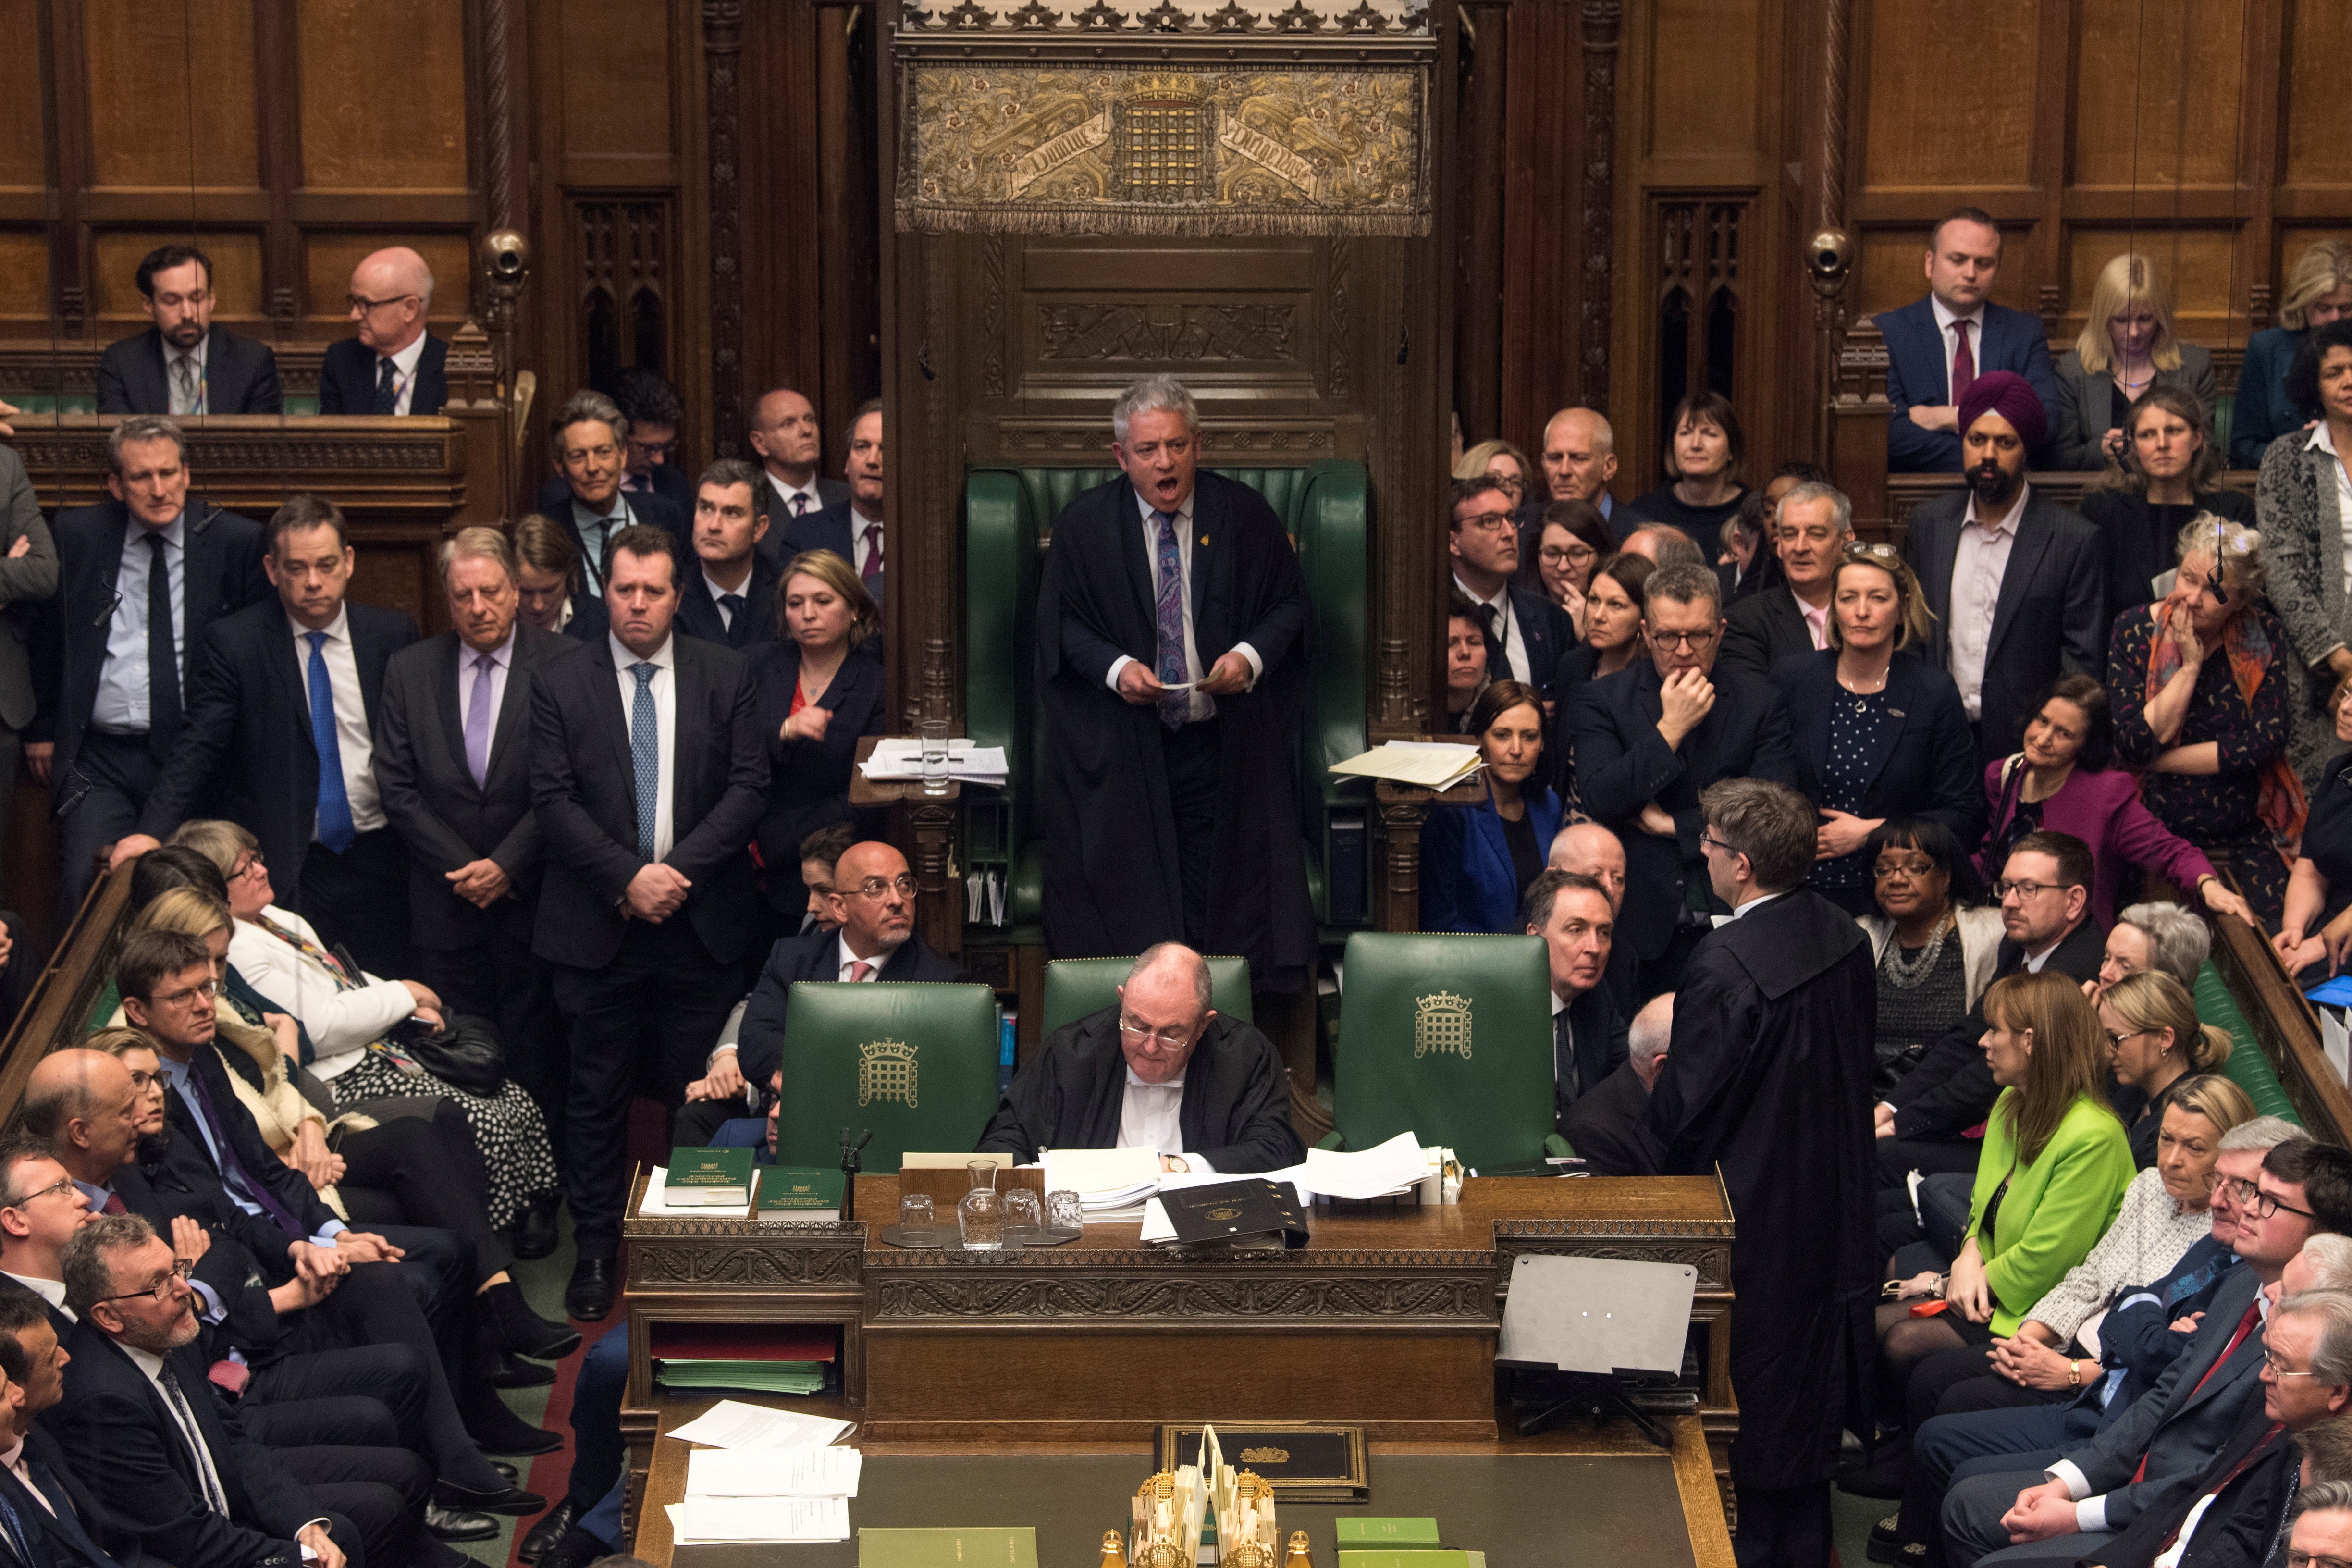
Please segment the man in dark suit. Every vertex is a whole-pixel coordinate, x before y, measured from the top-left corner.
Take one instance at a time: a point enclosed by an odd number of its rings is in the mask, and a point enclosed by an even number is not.
[[[37,1560],[57,1568],[118,1568],[117,1552],[125,1560],[141,1559],[135,1540],[110,1538],[96,1494],[67,1461],[54,1434],[37,1420],[63,1399],[66,1354],[47,1301],[29,1290],[0,1289],[0,1374],[6,1378],[0,1423],[0,1500],[5,1498]]]
[[[1788,712],[1776,687],[1741,670],[1720,668],[1717,660],[1723,624],[1717,578],[1704,565],[1675,565],[1654,571],[1645,585],[1643,624],[1651,658],[1582,688],[1571,720],[1577,782],[1587,813],[1615,834],[1626,850],[1627,883],[1614,939],[1632,945],[1642,965],[1637,989],[1641,999],[1675,988],[1684,961],[1722,908],[1712,898],[1700,843],[1706,825],[1699,793],[1717,781],[1747,775],[1787,784],[1796,775]]]
[[[529,751],[532,689],[546,664],[587,654],[579,643],[520,620],[517,564],[510,542],[496,528],[468,528],[444,543],[440,568],[454,629],[403,649],[386,663],[376,716],[375,776],[383,808],[406,850],[408,909],[418,975],[451,1012],[495,1020],[509,1072],[540,1103],[559,1152],[568,1071],[566,1042],[554,1011],[549,973],[530,950],[543,845],[531,802]],[[518,1226],[517,1248],[526,1258],[554,1240],[552,1204],[534,1203]]]
[[[110,432],[109,500],[60,514],[56,526],[61,591],[43,607],[32,647],[36,710],[25,752],[34,777],[52,789],[62,862],[56,931],[64,931],[96,876],[96,853],[134,828],[182,734],[184,694],[194,692],[205,635],[214,622],[269,595],[261,526],[192,495],[183,432],[163,416],[132,416]]]
[[[2262,1300],[2312,1235],[2352,1229],[2352,1153],[2305,1139],[2280,1144],[2264,1155],[2253,1201],[2243,1204],[2234,1248],[2246,1264],[2221,1287],[2190,1343],[2152,1389],[2091,1440],[2035,1470],[1988,1471],[1964,1477],[1952,1487],[1940,1511],[1948,1560],[1960,1568],[1983,1561],[2071,1563],[2101,1548],[2145,1514],[2178,1507],[2252,1412],[2269,1403]]]
[[[807,550],[829,550],[849,560],[878,606],[885,603],[887,496],[881,405],[878,399],[862,405],[847,429],[844,471],[848,491],[816,513],[782,520],[777,552],[781,563]]]
[[[784,532],[792,524],[850,499],[846,483],[821,476],[822,438],[814,404],[801,393],[783,387],[766,392],[754,403],[749,439],[767,478],[759,493],[760,510],[771,522],[761,548],[774,564],[782,565]]]
[[[1609,897],[1613,915],[1622,912],[1626,885],[1627,857],[1623,846],[1612,830],[1590,820],[1568,823],[1557,833],[1548,851],[1547,868],[1578,873],[1598,881]],[[1637,1009],[1638,963],[1633,949],[1612,926],[1612,934],[1603,982],[1618,1016],[1627,1017]],[[1559,726],[1565,736],[1574,711],[1573,703]]]
[[[173,416],[282,414],[282,386],[272,349],[211,323],[215,302],[210,258],[194,247],[173,244],[149,252],[135,273],[150,330],[108,346],[97,372],[98,413]]]
[[[1041,584],[1036,643],[1041,724],[1039,832],[1045,845],[1044,918],[1048,947],[1060,956],[1129,955],[1167,939],[1248,960],[1255,990],[1295,991],[1307,985],[1316,947],[1291,761],[1307,674],[1307,605],[1303,576],[1281,521],[1255,490],[1198,468],[1202,444],[1196,402],[1174,377],[1151,376],[1129,386],[1112,407],[1113,449],[1123,476],[1073,499],[1057,519]]]
[[[679,552],[667,531],[639,525],[615,536],[606,603],[613,627],[605,647],[547,665],[532,691],[531,787],[546,857],[533,949],[554,967],[555,994],[572,1030],[565,1176],[579,1257],[565,1300],[572,1315],[593,1321],[610,1311],[627,1176],[622,1128],[637,1083],[657,1081],[668,1096],[698,1072],[739,993],[744,949],[758,919],[747,845],[765,807],[769,771],[750,666],[740,653],[672,633],[679,593]]]
[[[1540,460],[1549,500],[1577,500],[1595,508],[1615,534],[1613,498],[1608,488],[1619,467],[1613,449],[1613,430],[1605,417],[1592,409],[1573,406],[1558,411],[1546,425]],[[1523,524],[1539,520],[1543,501],[1531,499],[1522,509]]]
[[[404,246],[372,252],[353,269],[348,300],[356,335],[331,345],[321,359],[319,405],[320,415],[437,416],[447,401],[446,342],[427,332],[426,321],[435,285],[432,272],[419,254]]]
[[[2105,655],[2105,553],[2101,531],[2078,515],[2034,493],[2026,480],[2027,454],[2043,433],[2043,409],[2021,378],[1991,372],[1978,377],[1960,405],[1968,443],[1967,487],[1935,498],[1916,510],[1902,549],[1921,584],[1932,618],[1925,657],[1950,672],[1979,734],[1980,762],[2018,750],[2032,701],[2050,681],[2069,671],[2100,677]]]
[[[748,1001],[735,1045],[719,1044],[709,1054],[702,1077],[687,1085],[675,1136],[680,1145],[704,1142],[724,1120],[758,1113],[759,1089],[780,1068],[791,985],[798,982],[961,982],[966,977],[957,963],[932,951],[913,930],[913,880],[903,854],[887,843],[872,841],[849,846],[834,864],[824,900],[832,924],[775,942]]]
[[[37,630],[38,605],[56,596],[59,573],[56,545],[21,459],[11,447],[0,446],[0,779],[14,779],[26,730],[36,714],[35,687],[28,648]]]
[[[759,469],[740,460],[722,459],[710,465],[700,477],[694,504],[691,547],[698,569],[690,571],[678,610],[677,627],[682,634],[740,650],[779,637],[776,596],[779,571],[755,549],[767,531],[768,521],[756,510],[758,492],[764,485]]]
[[[348,600],[355,557],[341,510],[321,499],[297,494],[269,521],[265,569],[277,595],[207,627],[186,724],[132,834],[117,844],[114,864],[154,848],[208,797],[218,796],[223,814],[254,833],[290,909],[310,920],[330,942],[343,943],[372,974],[410,973],[406,858],[383,810],[373,772],[373,720],[380,710],[385,668],[393,655],[418,639],[416,625],[403,612]]]
[[[1518,586],[1519,543],[1511,493],[1492,475],[1453,480],[1448,543],[1454,583],[1477,609],[1486,636],[1488,673],[1494,679],[1511,679],[1531,685],[1545,698],[1547,719],[1556,712],[1560,666],[1579,645],[1567,612],[1544,595]]]
[[[656,494],[625,491],[621,485],[630,426],[615,404],[601,394],[583,389],[566,400],[551,418],[548,428],[551,450],[567,491],[546,514],[567,528],[579,555],[583,585],[590,596],[602,600],[614,537],[631,524],[650,524],[669,532],[683,547],[691,540],[687,510]]]
[[[1781,568],[1781,584],[1734,602],[1727,616],[1720,662],[1768,679],[1780,658],[1827,648],[1832,577],[1845,547],[1853,539],[1851,503],[1843,494],[1824,482],[1805,482],[1791,488],[1780,502],[1775,520],[1776,548]]]
[[[1675,996],[1664,993],[1643,1006],[1628,1027],[1628,1058],[1590,1092],[1580,1096],[1561,1118],[1558,1131],[1590,1174],[1609,1176],[1650,1176],[1663,1173],[1665,1148],[1651,1123],[1649,1109],[1654,1087],[1668,1055]]]
[[[1892,471],[1956,472],[1963,468],[1958,405],[1976,376],[1997,371],[2018,374],[2031,384],[2045,409],[2055,405],[2057,386],[2044,328],[2038,317],[1988,301],[2001,260],[2002,235],[1990,216],[1974,207],[1961,207],[1946,217],[1931,233],[1923,266],[1930,292],[1927,298],[1875,318],[1888,354],[1888,465]]]
[[[170,1246],[137,1215],[108,1215],[83,1229],[64,1258],[68,1308],[80,1320],[68,1341],[64,1399],[49,1415],[68,1461],[85,1474],[104,1478],[100,1501],[109,1525],[180,1568],[296,1568],[310,1553],[321,1568],[342,1568],[346,1552],[385,1563],[413,1561],[430,1477],[417,1458],[401,1449],[321,1447],[282,1456],[251,1440],[208,1382],[205,1363],[190,1346],[198,1332],[194,1294]]]
[[[1132,964],[1115,1004],[1056,1029],[1013,1079],[976,1147],[980,1152],[1010,1152],[1021,1163],[1034,1162],[1041,1148],[1153,1148],[1164,1171],[1238,1174],[1287,1168],[1306,1156],[1290,1120],[1288,1081],[1273,1043],[1255,1026],[1214,1013],[1211,973],[1201,955],[1177,942],[1148,948]]]
[[[1561,1128],[1572,1105],[1600,1086],[1627,1058],[1627,1028],[1603,983],[1612,945],[1615,909],[1606,888],[1591,877],[1549,869],[1530,883],[1521,910],[1527,933],[1545,939],[1549,955],[1555,1055],[1556,1129]]]
[[[631,367],[618,374],[612,396],[630,426],[621,489],[633,493],[656,495],[690,513],[694,500],[694,487],[678,463],[683,406],[676,390],[659,375],[640,367]],[[562,509],[569,489],[562,476],[551,476],[541,486],[537,505],[541,513]]]

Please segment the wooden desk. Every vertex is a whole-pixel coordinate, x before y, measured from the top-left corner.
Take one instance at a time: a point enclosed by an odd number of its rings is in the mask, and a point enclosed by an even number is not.
[[[1180,1253],[1140,1244],[1138,1225],[1094,1225],[1073,1244],[984,1258],[895,1247],[867,1237],[866,1225],[800,1225],[734,1219],[627,1219],[626,1292],[632,1365],[623,1422],[642,1474],[664,1407],[652,1387],[649,1330],[653,1321],[827,1322],[842,1327],[845,1396],[874,1442],[949,1442],[958,1447],[1145,1441],[1163,1419],[1307,1418],[1361,1424],[1373,1439],[1494,1443],[1497,1434],[1492,1363],[1508,1271],[1520,1252],[1688,1263],[1699,1273],[1691,1326],[1702,1429],[1721,1465],[1738,1422],[1727,1374],[1731,1214],[1715,1181],[1686,1177],[1647,1180],[1471,1180],[1457,1205],[1315,1211],[1309,1246],[1295,1252]],[[896,1177],[868,1174],[857,1181],[856,1211],[877,1225],[896,1215]]]
[[[885,737],[870,736],[859,740],[847,797],[852,806],[890,806],[893,838],[907,855],[917,883],[917,921],[919,933],[934,951],[952,956],[962,952],[963,890],[949,870],[961,784],[950,778],[945,795],[926,795],[919,781],[872,781],[863,773],[863,766]]]

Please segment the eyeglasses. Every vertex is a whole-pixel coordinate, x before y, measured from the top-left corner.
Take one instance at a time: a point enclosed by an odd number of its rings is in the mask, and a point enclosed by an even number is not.
[[[1496,486],[1514,494],[1523,493],[1525,489],[1524,479],[1498,474],[1488,475]]]
[[[2320,1554],[2290,1548],[2284,1559],[2288,1568],[2352,1568],[2352,1561],[2328,1554]]]
[[[2225,1191],[2231,1199],[2261,1218],[2270,1218],[2282,1209],[2309,1218],[2313,1217],[2312,1211],[2285,1203],[2275,1194],[2261,1192],[2255,1183],[2242,1178],[2225,1179],[2214,1188],[2217,1195]]]
[[[657,443],[639,440],[633,437],[627,443],[633,455],[649,458],[656,457],[667,458],[675,455],[679,447],[679,441],[676,438]]]
[[[1937,868],[1935,862],[1923,857],[1906,860],[1894,860],[1881,859],[1874,863],[1874,874],[1880,878],[1903,875],[1917,878],[1933,874]]]
[[[2309,1377],[2315,1373],[2308,1370],[2294,1370],[2284,1364],[2274,1351],[2265,1353],[2263,1363],[2264,1368],[2276,1379],[2299,1376]]]
[[[916,891],[916,882],[910,874],[903,874],[893,879],[887,881],[878,877],[870,877],[849,891],[870,900],[878,900],[893,890],[902,898],[912,898]]]
[[[1901,558],[1898,550],[1885,543],[1853,542],[1844,546],[1844,554],[1849,559],[1863,559],[1876,562],[1899,562]]]
[[[74,1190],[76,1183],[68,1176],[48,1185],[25,1194],[19,1202],[5,1206],[21,1209],[28,1206],[36,1200],[51,1195],[63,1194]]]
[[[1654,647],[1668,647],[1679,650],[1700,651],[1711,645],[1719,634],[1717,630],[1685,632],[1670,632],[1644,625],[1648,640]]]
[[[2014,880],[2004,879],[1996,882],[1992,888],[1998,900],[2005,901],[2013,893],[2021,900],[2032,898],[2045,891],[2059,890],[2060,884],[2042,884],[2027,880]]]
[[[373,300],[355,294],[347,295],[347,304],[350,309],[363,313],[414,299],[421,300],[421,296],[411,293],[380,300]]]
[[[1188,1032],[1171,1027],[1153,1031],[1122,1017],[1118,1026],[1122,1036],[1148,1042],[1151,1047],[1162,1052],[1171,1052],[1184,1048],[1188,1042]]]
[[[188,1258],[175,1259],[169,1272],[145,1289],[101,1299],[98,1304],[145,1297],[160,1302],[170,1300],[174,1293],[174,1285],[185,1282],[190,1277],[194,1265]]]
[[[1598,552],[1591,547],[1580,543],[1566,547],[1545,547],[1538,552],[1539,559],[1549,564],[1577,563],[1594,558]]]
[[[157,995],[148,999],[150,1006],[167,1006],[177,1007],[190,1005],[199,998],[209,999],[216,997],[222,989],[218,982],[208,980],[193,986]]]
[[[1703,831],[1699,836],[1701,846],[1711,846],[1728,856],[1738,856],[1745,852]]]
[[[1510,511],[1475,514],[1461,520],[1459,527],[1492,533],[1500,533],[1512,531],[1516,528],[1516,519]]]
[[[2124,1041],[2155,1032],[2152,1030],[2144,1028],[2125,1033],[2118,1033],[2112,1031],[2103,1031],[2105,1039],[2110,1049],[2118,1049]]]
[[[249,875],[263,868],[265,861],[262,852],[252,851],[249,858],[238,863],[228,874],[227,879],[233,881]]]

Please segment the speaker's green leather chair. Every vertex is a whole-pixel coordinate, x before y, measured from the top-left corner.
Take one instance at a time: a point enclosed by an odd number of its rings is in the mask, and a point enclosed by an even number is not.
[[[1010,774],[1003,790],[968,795],[963,860],[967,869],[1000,874],[1005,880],[1004,922],[998,940],[1041,943],[1042,872],[1033,824],[1037,781],[1037,712],[1034,682],[1036,599],[1042,558],[1054,520],[1076,494],[1116,477],[1117,469],[984,467],[969,471],[965,494],[966,728],[976,745],[1006,747]],[[1327,460],[1305,467],[1215,469],[1263,494],[1292,535],[1307,584],[1312,642],[1308,691],[1297,762],[1310,887],[1318,920],[1328,927],[1358,928],[1370,922],[1369,792],[1362,781],[1335,779],[1327,767],[1367,749],[1365,625],[1370,514],[1368,470],[1360,462]]]
[[[1544,941],[1535,936],[1359,932],[1347,941],[1343,973],[1345,1003],[1335,1058],[1335,1129],[1343,1147],[1363,1151],[1410,1130],[1425,1144],[1452,1147],[1468,1167],[1536,1159],[1554,1124],[1553,1058],[1549,961]]]
[[[866,1170],[897,1172],[906,1151],[965,1151],[974,1147],[997,1103],[998,1038],[993,992],[986,985],[913,983],[833,984],[803,982],[793,985],[782,1051],[783,1092],[778,1123],[778,1163],[830,1169],[837,1164],[842,1129],[870,1129],[874,1135],[863,1156]]]
[[[1045,965],[1041,1015],[1043,1033],[1048,1035],[1064,1026],[1114,1004],[1117,993],[1134,960],[1129,956],[1092,959],[1051,961]],[[1207,956],[1215,1011],[1245,1023],[1254,1023],[1247,962],[1236,956]]]

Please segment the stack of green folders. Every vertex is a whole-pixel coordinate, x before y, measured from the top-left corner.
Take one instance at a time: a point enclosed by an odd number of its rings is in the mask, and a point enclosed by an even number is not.
[[[1437,1522],[1433,1517],[1394,1518],[1341,1516],[1335,1522],[1340,1568],[1484,1568],[1484,1552],[1441,1549]]]
[[[669,1393],[686,1394],[723,1391],[795,1395],[815,1394],[825,1389],[829,1366],[836,1356],[836,1340],[831,1328],[759,1324],[663,1324],[656,1325],[652,1351],[656,1378]]]

